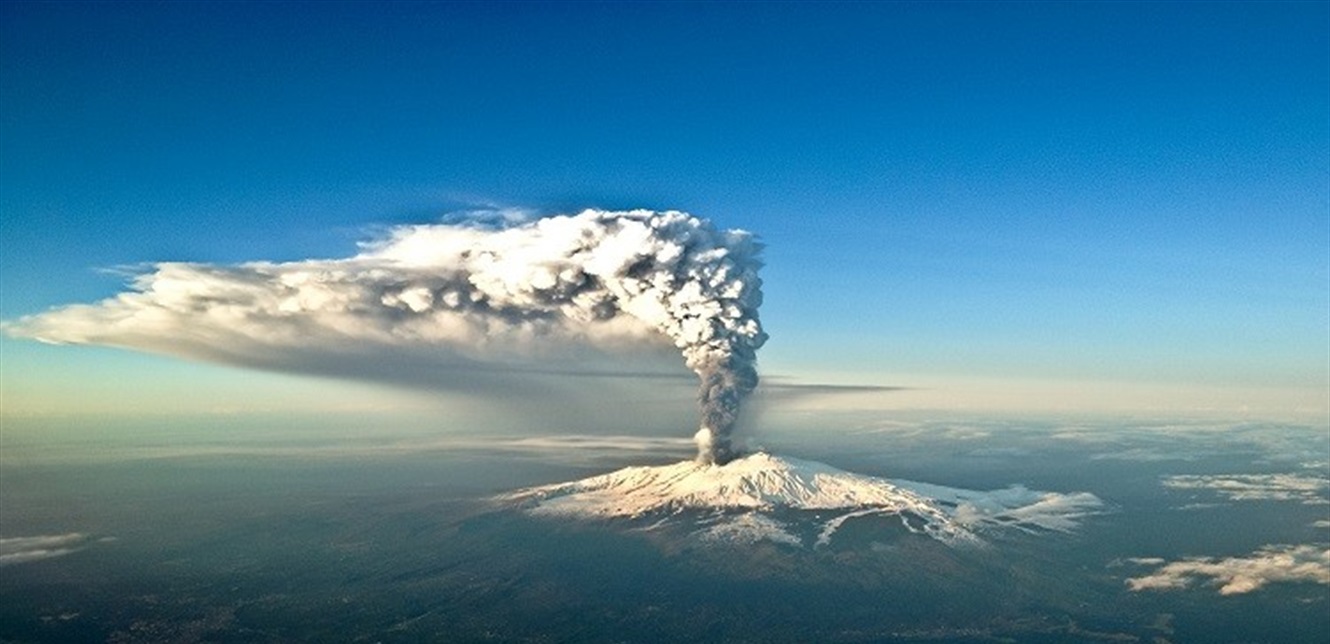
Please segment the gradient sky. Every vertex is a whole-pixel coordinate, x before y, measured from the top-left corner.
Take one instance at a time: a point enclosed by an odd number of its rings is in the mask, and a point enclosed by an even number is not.
[[[1054,396],[1088,408],[1161,404],[1325,413],[1330,385],[1330,3],[1161,3],[457,4],[41,4],[0,4],[0,319],[12,320],[65,304],[97,301],[123,290],[125,276],[106,269],[159,261],[231,262],[349,256],[374,230],[480,206],[521,207],[554,214],[590,207],[680,209],[760,235],[767,244],[763,320],[772,338],[760,355],[764,373],[809,381],[924,386],[935,392],[964,381],[977,404],[1020,390],[1022,405],[1038,408]],[[3,337],[3,413],[198,411],[220,408],[304,409],[353,394],[383,406],[394,394],[90,347],[54,347]]]

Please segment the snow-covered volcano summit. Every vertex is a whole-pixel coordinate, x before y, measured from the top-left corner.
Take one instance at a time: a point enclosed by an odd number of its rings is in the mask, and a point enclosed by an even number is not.
[[[763,539],[794,544],[803,543],[782,520],[801,515],[821,524],[817,544],[828,543],[833,533],[848,519],[872,515],[896,515],[908,529],[948,542],[977,542],[976,530],[1008,527],[1029,530],[1068,531],[1076,526],[1078,519],[1102,507],[1100,500],[1090,493],[1065,494],[1033,491],[1018,486],[996,491],[982,492],[854,474],[821,463],[760,452],[718,466],[691,461],[656,467],[632,467],[581,480],[530,488],[503,495],[499,500],[514,503],[532,515],[589,519],[653,519],[676,520],[693,515],[705,527],[700,535],[709,539],[752,541]]]

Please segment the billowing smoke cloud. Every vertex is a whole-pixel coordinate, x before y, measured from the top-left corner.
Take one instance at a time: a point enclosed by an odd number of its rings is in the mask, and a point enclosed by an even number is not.
[[[6,325],[8,333],[54,343],[103,344],[259,368],[290,370],[294,355],[305,365],[334,362],[355,354],[355,347],[425,354],[447,367],[441,375],[457,388],[494,370],[530,368],[531,359],[568,356],[568,346],[610,353],[667,339],[681,352],[686,366],[700,377],[701,426],[696,435],[701,460],[723,464],[736,455],[730,438],[743,400],[757,386],[756,351],[766,339],[757,316],[761,297],[759,245],[747,232],[719,230],[706,221],[682,212],[587,210],[579,214],[516,222],[399,226],[349,259],[216,266],[196,263],[160,263],[132,279],[133,290],[94,305],[68,306]]]

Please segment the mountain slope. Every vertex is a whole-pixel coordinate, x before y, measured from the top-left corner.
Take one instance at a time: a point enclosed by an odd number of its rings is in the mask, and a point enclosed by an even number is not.
[[[790,526],[779,519],[795,515],[821,524],[817,544],[825,545],[844,521],[868,515],[896,515],[908,529],[951,543],[978,542],[975,530],[1005,528],[1066,531],[1076,527],[1078,519],[1101,508],[1099,499],[1088,493],[1065,494],[1031,491],[1021,487],[982,492],[866,476],[841,470],[822,463],[758,452],[721,466],[688,461],[657,467],[631,467],[587,479],[524,489],[498,497],[536,516],[586,519],[655,519],[677,522],[690,518],[703,527],[699,535],[711,540],[738,541],[768,540],[779,543],[799,544],[803,541],[788,530]]]

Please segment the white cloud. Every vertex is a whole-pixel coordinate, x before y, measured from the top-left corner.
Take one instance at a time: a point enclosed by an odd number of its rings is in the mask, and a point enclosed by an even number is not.
[[[893,419],[886,419],[873,422],[853,429],[851,433],[864,435],[879,434],[889,435],[893,440],[904,440],[921,439],[950,441],[976,441],[990,438],[994,432],[992,428],[961,422],[930,421],[918,423],[906,422]]]
[[[1092,455],[1092,460],[1116,460],[1140,462],[1158,462],[1179,460],[1188,461],[1194,460],[1200,457],[1202,453],[1185,453],[1180,450],[1171,450],[1148,447],[1134,447],[1115,452],[1100,453]]]
[[[1251,592],[1271,583],[1284,582],[1309,582],[1330,585],[1330,548],[1311,545],[1268,545],[1247,556],[1223,558],[1200,557],[1165,563],[1161,558],[1145,558],[1131,560],[1134,564],[1160,566],[1153,574],[1126,579],[1126,583],[1131,591],[1156,590],[1176,590],[1186,588],[1199,579],[1208,579],[1211,586],[1218,586],[1219,594],[1230,595]]]
[[[87,536],[81,533],[69,533],[58,535],[43,535],[27,537],[0,538],[0,566],[10,565],[63,556],[77,551],[87,540]]]
[[[1330,487],[1330,480],[1323,477],[1292,474],[1235,474],[1231,475],[1179,475],[1166,477],[1163,481],[1164,486],[1173,489],[1194,489],[1211,490],[1231,500],[1238,501],[1269,500],[1299,501],[1305,504],[1323,504],[1328,502],[1324,494]]]
[[[1306,469],[1325,471],[1326,448],[1324,424],[1301,422],[1217,422],[1211,418],[1163,423],[1067,426],[1051,433],[1051,438],[1103,449],[1091,458],[1148,462],[1174,460],[1192,461],[1213,456],[1241,454],[1261,463],[1280,463],[1282,467],[1297,466]]]

